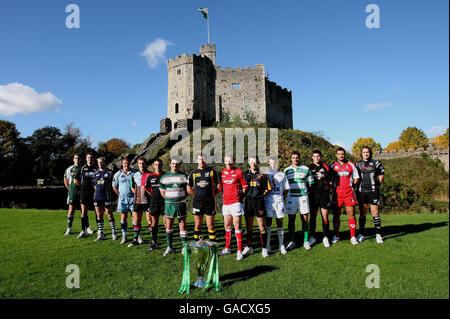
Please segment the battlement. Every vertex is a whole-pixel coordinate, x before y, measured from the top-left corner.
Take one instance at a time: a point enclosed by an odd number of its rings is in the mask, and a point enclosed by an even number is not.
[[[253,69],[251,66],[247,66],[243,69],[241,66],[237,66],[233,69],[232,67],[226,67],[223,69],[222,70],[222,66],[215,66],[216,71],[222,71],[243,72],[249,71],[264,70],[264,64],[255,64],[255,66]]]
[[[278,85],[274,82],[267,80],[267,82],[271,89],[273,89],[277,94],[281,94],[286,95],[284,94],[291,95],[292,95],[292,91],[282,87]]]
[[[214,43],[210,45],[210,44],[201,45],[200,48],[200,53],[202,53],[202,51],[209,51],[211,50],[216,51],[216,44]]]
[[[208,63],[209,59],[199,56],[195,54],[192,54],[188,56],[185,52],[181,56],[177,56],[174,58],[170,58],[167,62],[167,69],[169,70],[173,68],[175,68],[181,65],[191,63]]]

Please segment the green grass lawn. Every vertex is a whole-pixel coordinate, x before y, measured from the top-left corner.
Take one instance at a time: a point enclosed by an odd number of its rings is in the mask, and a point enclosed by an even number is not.
[[[177,294],[181,281],[183,265],[177,226],[174,237],[176,254],[165,257],[161,256],[166,248],[164,232],[160,229],[161,249],[150,253],[146,252],[147,244],[137,247],[129,248],[111,240],[109,224],[105,221],[106,242],[94,242],[95,234],[83,239],[76,239],[77,234],[65,237],[66,211],[47,211],[0,209],[0,298],[220,298],[281,298],[285,299],[320,298],[449,298],[449,214],[386,215],[381,217],[385,242],[382,246],[375,243],[371,217],[367,223],[367,240],[357,246],[352,246],[349,241],[347,218],[342,216],[343,241],[325,249],[321,243],[308,252],[299,247],[285,255],[275,252],[268,258],[262,258],[257,244],[254,254],[239,262],[235,260],[236,239],[232,241],[233,255],[219,257],[221,283],[223,288],[221,292],[192,289],[189,296]],[[80,289],[66,289],[66,266],[74,263],[80,267]],[[367,288],[365,284],[367,275],[366,266],[370,264],[377,264],[380,270],[380,288]],[[219,247],[223,248],[223,226],[221,216],[216,216],[216,223],[218,230]],[[74,232],[79,231],[80,225],[79,211],[77,211],[73,227]],[[300,221],[297,217],[297,239],[299,244],[302,237]],[[189,235],[192,240],[193,218],[189,215],[188,222]],[[277,245],[276,229],[273,225],[272,238],[273,250]],[[150,234],[146,229],[143,233],[144,240],[150,240]],[[95,226],[94,214],[90,211],[90,224]],[[117,228],[120,235],[119,215],[115,213]],[[255,226],[255,241],[258,234]],[[284,224],[287,230],[287,217]]]

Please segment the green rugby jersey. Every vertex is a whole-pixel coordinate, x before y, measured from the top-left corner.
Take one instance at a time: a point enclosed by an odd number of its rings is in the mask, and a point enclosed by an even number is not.
[[[186,192],[186,188],[188,183],[188,177],[184,174],[180,172],[176,173],[168,172],[162,176],[160,180],[160,184],[159,188],[165,191],[166,198],[164,202],[168,204],[181,203],[185,203]]]
[[[79,193],[80,187],[74,183],[75,178],[76,179],[80,182],[81,182],[81,167],[73,165],[72,165],[65,171],[64,178],[65,178],[69,180],[69,195],[75,195]]]
[[[307,184],[311,185],[314,183],[314,179],[308,167],[304,165],[301,165],[295,168],[291,165],[284,170],[284,174],[285,174],[288,180],[290,189],[289,192],[289,196],[295,197],[306,196],[308,192]]]

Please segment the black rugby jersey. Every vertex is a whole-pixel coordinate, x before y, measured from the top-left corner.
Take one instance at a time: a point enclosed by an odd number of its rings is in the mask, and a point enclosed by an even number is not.
[[[165,200],[162,196],[159,189],[160,185],[160,180],[161,176],[165,174],[165,172],[161,172],[160,174],[159,174],[155,172],[149,174],[147,177],[146,186],[145,184],[145,189],[151,191],[151,197],[150,201],[153,203],[163,203],[166,201]]]
[[[268,190],[270,191],[272,189],[268,175],[260,172],[259,169],[256,173],[252,173],[250,169],[244,173],[244,178],[248,186],[248,191],[245,198],[262,198],[265,191]]]
[[[93,185],[94,187],[93,180],[94,176],[97,169],[98,169],[95,165],[89,166],[86,164],[82,166],[80,176],[81,174],[81,190],[87,190],[92,191],[94,190]]]
[[[189,185],[194,191],[196,196],[200,197],[213,196],[213,191],[216,187],[216,185],[220,184],[220,179],[218,173],[214,169],[210,168],[206,168],[204,169],[196,169],[191,172],[189,176]]]
[[[367,161],[362,160],[356,163],[357,168],[360,176],[360,182],[357,189],[361,192],[370,192],[378,190],[380,186],[379,179],[378,177],[381,175],[384,175],[384,168],[381,163],[381,162],[377,160],[370,159]]]
[[[327,192],[331,189],[330,183],[332,179],[333,174],[329,168],[326,164],[322,162],[318,166],[313,163],[309,164],[309,168],[314,179],[314,184],[312,184],[311,192]]]

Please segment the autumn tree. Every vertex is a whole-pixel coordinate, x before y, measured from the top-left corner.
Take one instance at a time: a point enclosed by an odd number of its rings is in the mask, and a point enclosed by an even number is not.
[[[359,156],[361,151],[364,146],[367,146],[371,148],[373,153],[374,152],[381,150],[381,144],[376,142],[373,138],[369,137],[367,138],[358,138],[358,140],[353,144],[352,149],[352,153],[357,156]]]
[[[400,147],[406,150],[410,149],[411,148],[415,149],[419,147],[427,147],[428,145],[428,139],[423,131],[415,127],[409,127],[402,131],[402,132],[399,138]]]
[[[98,148],[98,153],[106,158],[107,163],[111,163],[114,159],[118,157],[122,154],[130,149],[130,145],[125,141],[121,139],[117,138],[113,138],[103,143],[99,143]]]
[[[447,128],[446,133],[438,137],[438,146],[447,147],[448,149],[449,145],[449,128]]]
[[[397,141],[389,143],[387,147],[383,150],[389,151],[397,150],[395,151],[397,151],[401,149],[400,143]]]

